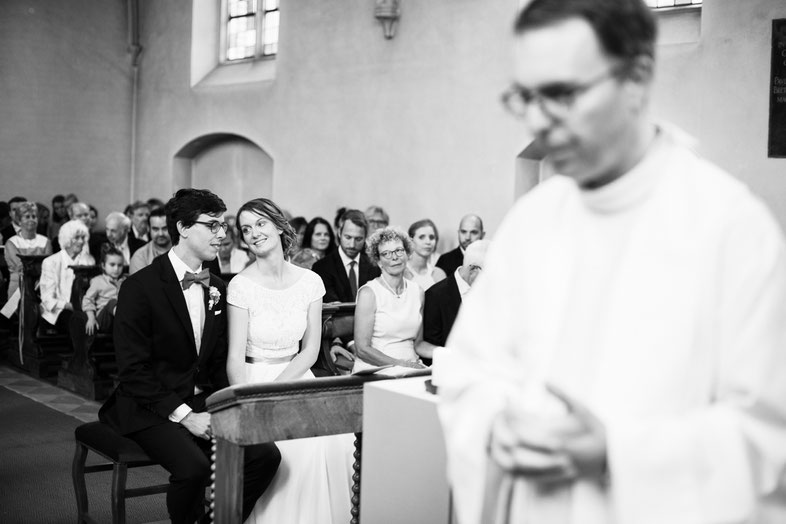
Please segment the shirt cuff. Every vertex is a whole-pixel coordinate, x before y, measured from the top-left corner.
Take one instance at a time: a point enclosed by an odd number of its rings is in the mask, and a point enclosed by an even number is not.
[[[353,340],[351,340],[347,342],[346,347],[347,349],[352,350],[355,344],[355,341]]]
[[[192,412],[192,409],[186,404],[181,404],[168,416],[169,420],[176,423],[180,423],[188,414]]]

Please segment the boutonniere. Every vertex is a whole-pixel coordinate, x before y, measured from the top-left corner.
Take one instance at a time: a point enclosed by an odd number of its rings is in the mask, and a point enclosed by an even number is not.
[[[208,309],[211,310],[217,304],[219,300],[221,295],[218,289],[214,286],[210,286],[209,291],[209,296]]]

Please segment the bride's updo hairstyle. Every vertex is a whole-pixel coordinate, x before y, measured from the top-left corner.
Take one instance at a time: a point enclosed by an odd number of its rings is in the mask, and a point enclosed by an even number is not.
[[[292,249],[296,247],[297,239],[297,234],[291,226],[280,208],[272,201],[268,199],[260,197],[249,201],[241,206],[236,215],[236,228],[241,237],[244,238],[243,232],[241,228],[239,220],[241,213],[248,211],[256,215],[270,219],[276,228],[282,231],[280,238],[284,256],[287,257]]]

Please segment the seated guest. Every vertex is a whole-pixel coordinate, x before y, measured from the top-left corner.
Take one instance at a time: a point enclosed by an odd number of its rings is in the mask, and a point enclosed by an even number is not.
[[[430,361],[435,347],[444,347],[445,343],[455,321],[464,296],[468,293],[475,280],[482,270],[489,243],[487,240],[478,240],[469,245],[464,254],[464,264],[445,279],[435,284],[426,291],[423,314],[423,341],[416,349],[419,355],[426,361]]]
[[[76,219],[82,221],[88,228],[88,232],[91,223],[90,216],[90,209],[89,205],[83,202],[74,202],[69,206],[68,211],[68,215],[70,220]]]
[[[303,216],[298,216],[293,218],[288,222],[293,229],[297,235],[295,244],[292,248],[299,248],[303,247],[303,239],[308,222]]]
[[[163,201],[157,198],[151,197],[146,202],[148,206],[151,213],[156,209],[163,209],[165,205]]]
[[[114,246],[123,254],[127,266],[130,262],[131,257],[135,251],[143,246],[145,242],[134,238],[130,238],[128,234],[131,225],[131,221],[125,214],[118,212],[112,212],[105,218],[105,231],[107,242]]]
[[[84,223],[78,220],[72,220],[65,223],[59,228],[58,237],[62,250],[44,259],[42,265],[40,282],[41,304],[41,316],[44,321],[61,333],[68,333],[68,326],[74,306],[70,303],[71,290],[75,272],[68,266],[77,265],[95,265],[95,259],[88,253],[83,251],[84,244],[88,241],[89,233]]]
[[[292,256],[292,262],[301,267],[311,269],[314,263],[336,248],[335,238],[329,223],[323,217],[314,217],[308,224],[305,230],[302,248],[296,251]]]
[[[92,337],[96,332],[105,333],[111,333],[117,299],[120,286],[125,279],[123,275],[124,263],[123,255],[115,248],[105,243],[100,262],[102,274],[92,278],[82,301],[82,310],[86,318],[85,333]]]
[[[129,267],[129,274],[133,274],[151,263],[153,259],[167,252],[171,247],[171,239],[167,228],[165,211],[162,207],[151,212],[149,220],[149,231],[152,239],[132,255]]]
[[[413,241],[414,249],[408,261],[405,276],[416,283],[425,291],[435,283],[447,278],[443,270],[435,265],[436,258],[435,254],[439,237],[435,224],[429,219],[424,219],[415,222],[409,227],[408,234]]]
[[[90,220],[88,226],[89,231],[92,235],[94,231],[95,227],[98,222],[98,209],[92,204],[88,206],[90,211],[89,214]]]
[[[366,209],[365,216],[368,223],[368,235],[370,235],[377,230],[389,226],[389,216],[381,206],[372,205]]]
[[[38,216],[38,220],[37,233],[46,236],[49,228],[50,220],[50,211],[48,207],[42,203],[36,202]]]
[[[0,236],[2,236],[2,244],[4,245],[12,236],[17,235],[21,227],[16,216],[15,211],[23,202],[27,202],[26,198],[19,196],[14,196],[8,202],[8,212],[10,219],[10,223],[5,224],[0,232]]]
[[[338,208],[335,215],[333,224],[335,232],[340,230],[340,223],[341,219],[346,211],[349,209],[345,207],[341,207],[339,208]]]
[[[12,227],[13,221],[11,214],[10,205],[6,202],[0,200],[0,243],[4,244],[8,239],[16,234],[16,230]]]
[[[477,240],[484,238],[485,234],[483,227],[483,222],[479,216],[470,214],[463,217],[460,222],[458,233],[459,246],[455,249],[441,255],[437,261],[436,266],[442,269],[446,275],[452,274],[457,268],[463,264],[463,260],[464,252],[469,244]]]
[[[366,250],[369,257],[377,262],[382,274],[360,288],[355,312],[354,331],[354,347],[356,356],[353,372],[370,367],[390,364],[418,368],[423,367],[414,348],[422,341],[422,322],[423,290],[416,284],[404,278],[407,260],[413,249],[411,240],[403,231],[393,227],[385,227],[369,236]]]
[[[252,263],[253,259],[248,252],[236,247],[236,233],[232,228],[228,228],[225,236],[220,242],[217,260],[219,264],[221,274],[236,274],[240,272]]]
[[[52,203],[52,214],[47,235],[53,245],[58,238],[58,233],[60,226],[68,220],[67,208],[65,204],[65,197],[61,194],[53,196]]]
[[[18,234],[14,235],[6,242],[4,255],[9,271],[8,299],[11,299],[19,287],[19,280],[21,276],[22,265],[19,255],[52,255],[52,246],[48,238],[37,233],[38,215],[37,205],[33,202],[23,202],[14,208],[15,221],[20,227]]]
[[[136,201],[131,206],[129,217],[131,221],[131,226],[128,234],[130,238],[144,241],[145,243],[151,240],[149,233],[149,218],[151,211],[149,206],[146,202]]]
[[[312,268],[322,279],[326,289],[324,303],[339,302],[355,302],[358,288],[379,275],[380,269],[374,266],[366,254],[362,252],[365,242],[368,225],[362,212],[358,210],[347,210],[341,217],[339,223],[339,248],[329,253],[323,258],[315,262]]]

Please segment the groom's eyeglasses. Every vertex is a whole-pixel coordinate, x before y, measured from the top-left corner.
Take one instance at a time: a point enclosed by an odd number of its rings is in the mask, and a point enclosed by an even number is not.
[[[229,226],[226,222],[212,221],[208,222],[202,221],[195,221],[196,224],[200,224],[205,225],[209,229],[212,234],[217,234],[221,228],[225,233],[227,231]]]

